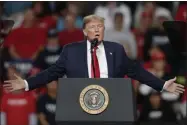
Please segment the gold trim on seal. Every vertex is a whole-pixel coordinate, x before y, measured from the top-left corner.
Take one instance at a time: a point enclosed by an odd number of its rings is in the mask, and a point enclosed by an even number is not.
[[[102,87],[98,85],[90,85],[88,86],[82,90],[82,93],[81,91],[79,101],[81,106],[84,111],[90,114],[97,114],[101,113],[107,108],[109,101],[109,97],[107,91]],[[95,89],[99,91],[103,94],[104,98],[104,103],[101,108],[100,108],[96,110],[90,109],[85,105],[84,98],[85,94],[90,90],[92,90]]]

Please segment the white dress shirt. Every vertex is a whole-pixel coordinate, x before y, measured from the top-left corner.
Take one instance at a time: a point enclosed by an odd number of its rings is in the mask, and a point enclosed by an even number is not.
[[[98,60],[100,72],[100,78],[108,78],[108,69],[106,56],[104,47],[103,43],[102,43],[98,45],[98,50],[97,48],[96,53]],[[91,47],[91,44],[88,40],[87,42],[87,62],[88,66],[89,78],[91,78],[91,55],[90,51]]]
[[[100,78],[108,78],[108,68],[106,56],[104,47],[103,43],[102,43],[98,45],[98,49],[96,50],[96,54],[98,59],[100,72]],[[91,44],[88,40],[87,42],[87,60],[88,68],[89,78],[91,78],[91,55],[90,51],[91,47]],[[26,85],[25,91],[28,91],[29,89],[29,87],[27,82],[25,79],[25,87]]]

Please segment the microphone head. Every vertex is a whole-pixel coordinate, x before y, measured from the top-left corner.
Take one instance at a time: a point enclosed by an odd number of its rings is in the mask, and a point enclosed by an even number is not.
[[[91,45],[93,48],[97,46],[98,42],[98,40],[99,39],[95,38],[91,41]]]
[[[95,38],[92,40],[97,41],[98,41],[98,38]]]

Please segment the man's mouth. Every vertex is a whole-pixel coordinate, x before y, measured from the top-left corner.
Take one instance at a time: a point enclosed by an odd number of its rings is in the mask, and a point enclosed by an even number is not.
[[[97,34],[96,33],[95,37],[99,37],[101,35]]]

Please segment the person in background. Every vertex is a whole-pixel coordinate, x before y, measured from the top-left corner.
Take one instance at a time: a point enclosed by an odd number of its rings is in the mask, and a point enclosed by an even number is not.
[[[64,16],[65,18],[67,14],[70,14],[74,16],[75,18],[75,27],[81,29],[83,24],[82,19],[82,18],[79,14],[80,9],[78,5],[80,3],[81,5],[80,1],[79,3],[70,1],[66,4],[66,8],[61,8],[60,11],[60,15],[57,21],[57,25],[56,25],[58,32],[60,32],[64,30],[65,28],[65,21]]]
[[[3,125],[35,125],[37,124],[36,109],[36,99],[32,91],[28,92],[26,92],[23,90],[19,90],[12,93],[7,93],[4,89],[3,94],[1,106],[1,117],[0,124]],[[14,74],[17,74],[17,76],[21,76],[21,75],[14,66],[10,66],[7,70],[7,76],[9,80],[14,80],[15,78]]]
[[[8,1],[4,2],[2,9],[3,7],[3,14],[6,18],[14,21],[14,24],[13,29],[20,27],[24,19],[24,14],[26,9],[30,8],[32,6],[32,2],[30,1]]]
[[[44,17],[50,15],[51,15],[51,9],[48,5],[48,2],[40,1],[36,1],[32,2],[32,9],[34,12],[37,18],[38,17],[41,18],[39,17]]]
[[[150,67],[147,67],[148,72],[149,71],[159,78],[166,80],[167,79],[171,78],[170,71],[169,73],[169,68],[167,67],[169,67],[166,61],[166,59],[165,55],[160,49],[154,50],[153,51],[154,47],[152,50],[153,50],[151,54],[151,59],[150,64],[151,62]]]
[[[150,68],[148,68],[148,72],[149,71],[159,78],[164,79],[164,80],[169,79],[173,77],[170,71],[170,70],[169,66],[170,67],[167,63],[165,58],[166,58],[164,54],[161,50],[157,50],[159,51],[152,52],[151,57],[151,64],[152,64]],[[167,92],[163,92],[161,93],[161,97],[163,101],[163,104],[164,102],[167,106],[168,105],[172,106],[177,100],[178,102],[178,100],[180,96],[178,96],[174,94]]]
[[[175,69],[176,69],[174,63],[176,62],[175,55],[175,54],[169,41],[168,35],[167,34],[164,29],[163,24],[164,21],[169,21],[173,20],[171,15],[170,11],[164,8],[158,8],[155,12],[155,14],[153,20],[153,27],[149,29],[145,35],[145,39],[143,52],[144,54],[144,61],[149,61],[150,59],[152,47],[157,47],[163,51],[166,57],[166,59],[167,63],[171,65],[172,70],[173,74],[176,74]]]
[[[33,90],[33,93],[37,99],[40,95],[47,93],[46,92],[46,86],[39,88]],[[41,72],[41,70],[37,68],[33,67],[28,74],[28,76],[31,76],[29,77],[36,75],[37,73]]]
[[[59,32],[59,39],[61,46],[63,46],[67,44],[79,41],[84,40],[84,35],[81,29],[77,28],[76,29],[75,22],[75,16],[71,14],[67,14],[65,18],[65,29],[63,31]]]
[[[149,15],[154,15],[155,11],[158,7],[159,6],[155,3],[157,2],[152,1],[147,1],[143,2],[139,2],[139,4],[137,4],[136,10],[134,16],[134,27],[137,28],[141,26],[141,23],[142,13],[145,13]]]
[[[56,29],[52,29],[48,32],[47,43],[44,47],[38,54],[36,57],[36,58],[33,63],[33,67],[30,72],[29,76],[32,76],[46,69],[56,62],[56,61],[59,57],[61,52],[62,52],[62,48],[59,43],[58,37],[58,33],[57,33]],[[39,96],[41,94],[46,92],[46,88],[45,86],[40,88],[39,88],[35,91],[37,96]]]
[[[43,95],[42,95],[38,98],[37,105],[37,109],[38,117],[40,125],[56,125],[55,119],[56,103],[56,97],[57,85],[57,81],[53,81],[47,85],[47,93]]]
[[[94,13],[95,15],[100,16],[105,18],[105,28],[108,29],[112,28],[114,27],[113,22],[115,13],[117,12],[121,12],[125,18],[123,21],[123,28],[125,28],[129,30],[131,28],[131,24],[132,20],[131,10],[127,4],[126,6],[126,4],[114,1],[107,1],[105,5],[103,6],[100,5],[96,7]]]
[[[160,94],[160,93],[153,91],[152,91],[149,96],[147,102],[146,100],[142,107],[142,110],[140,114],[139,121],[142,122],[142,121],[145,122],[151,122],[155,123],[153,122],[165,121],[169,122],[174,121],[175,123],[176,119],[176,115],[175,113],[170,106],[166,105],[163,104],[162,101]]]
[[[61,52],[62,52],[62,48],[59,43],[58,34],[56,30],[54,29],[52,29],[48,32],[47,43],[44,47],[38,54],[35,59],[33,65],[34,67],[39,69],[40,70],[44,70],[46,69],[53,64],[54,64],[59,57]]]
[[[115,12],[114,21],[114,28],[111,28],[105,31],[105,33],[104,40],[109,41],[115,41],[123,45],[125,49],[127,54],[129,57],[130,58],[134,60],[137,58],[137,49],[136,42],[134,36],[129,30],[125,29],[124,30],[123,24],[124,26],[124,18],[125,18],[121,12],[117,12],[116,14]]]
[[[150,59],[150,52],[151,48],[156,46],[157,47],[161,49],[166,55],[166,59],[168,55],[168,54],[171,50],[169,41],[168,37],[165,31],[163,26],[163,22],[166,21],[172,20],[171,14],[168,10],[164,8],[159,8],[161,9],[157,9],[154,16],[154,17],[153,21],[154,20],[153,24],[154,23],[152,28],[148,30],[148,31],[145,36],[145,40],[144,53],[144,60],[147,61]]]
[[[166,62],[164,53],[159,49],[157,48],[152,48],[151,59],[151,61],[144,64],[144,68],[146,69],[154,75],[159,78],[162,79],[166,80],[167,79],[171,78],[169,71],[168,73],[166,67],[168,67]],[[144,84],[142,84],[138,83],[139,87],[138,85],[138,93],[137,98],[139,106],[142,107],[142,103],[143,104],[145,99],[148,98],[149,94],[154,90],[152,88]],[[169,96],[174,96],[174,98],[179,97],[172,94]],[[161,95],[167,94],[166,93],[166,92],[162,92]]]
[[[34,13],[32,10],[33,9],[28,9],[25,14],[24,19],[22,26],[13,30],[12,31],[7,37],[5,40],[4,45],[5,47],[9,48],[9,52],[12,58],[15,59],[34,59],[41,46],[45,44],[44,43],[46,38],[46,32],[42,28],[38,28],[37,25],[38,23]]]
[[[152,14],[146,12],[142,12],[140,19],[140,25],[133,29],[132,31],[135,36],[135,37],[137,44],[137,54],[138,54],[137,56],[138,60],[143,61],[144,57],[143,59],[143,51],[144,43],[145,35],[148,30],[152,25],[153,19]]]
[[[48,30],[56,27],[56,23],[58,16],[57,18],[57,14],[56,10],[57,12],[56,8],[55,10],[52,10],[54,9],[52,8],[57,6],[56,3],[53,3],[41,1],[35,1],[37,2],[33,2],[32,9],[32,10],[34,13],[37,19],[38,23],[38,27],[45,29],[47,33]]]

